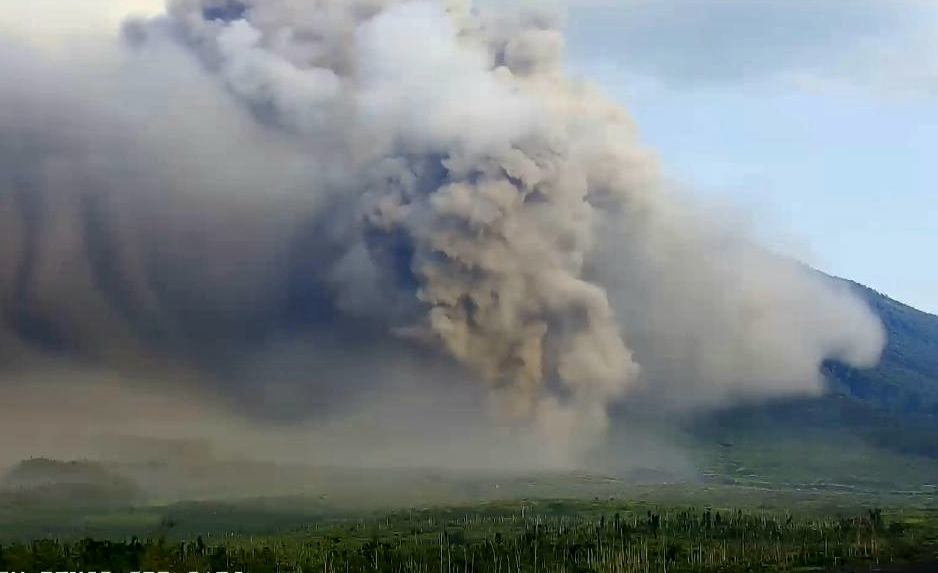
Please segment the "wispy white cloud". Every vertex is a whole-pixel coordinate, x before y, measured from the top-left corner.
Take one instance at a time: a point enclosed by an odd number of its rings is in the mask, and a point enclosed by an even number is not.
[[[870,89],[883,94],[935,94],[938,89],[938,43],[933,32],[938,26],[938,3],[921,0],[826,0],[822,3],[805,0],[628,0],[621,2],[598,0],[567,0],[571,59],[579,66],[593,66],[600,61],[619,69],[621,74],[646,77],[651,82],[678,89],[712,87],[729,84],[779,82],[798,89],[823,90]]]

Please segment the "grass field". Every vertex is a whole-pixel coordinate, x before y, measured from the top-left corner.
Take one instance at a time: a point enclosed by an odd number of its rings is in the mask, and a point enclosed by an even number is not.
[[[191,502],[153,506],[93,509],[43,505],[0,507],[0,571],[98,570],[121,571],[325,571],[490,572],[565,571],[663,572],[668,571],[864,571],[876,566],[929,563],[938,559],[938,509],[923,497],[894,494],[885,497],[853,492],[820,492],[704,484],[608,488],[606,497],[570,499],[508,499],[412,508],[369,509],[310,497],[292,497],[233,501]],[[504,489],[511,495],[519,484],[505,484]],[[582,493],[586,490],[581,482],[573,485]]]

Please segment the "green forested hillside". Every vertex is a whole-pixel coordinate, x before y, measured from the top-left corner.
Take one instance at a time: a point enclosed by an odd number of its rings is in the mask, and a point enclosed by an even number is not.
[[[849,394],[860,400],[887,409],[913,413],[938,414],[938,317],[910,307],[856,283],[850,283],[880,317],[886,329],[888,341],[880,363],[876,368],[862,371],[848,368],[836,363],[826,364],[825,369],[834,390]]]
[[[699,422],[694,430],[710,453],[709,461],[714,475],[736,475],[772,481],[778,479],[798,483],[817,481],[832,483],[866,484],[872,487],[938,483],[938,317],[912,308],[864,286],[850,282],[850,286],[858,292],[881,318],[887,333],[888,341],[878,367],[861,371],[835,362],[824,363],[823,372],[828,382],[828,393],[824,396],[737,407],[717,414]]]
[[[133,481],[100,463],[91,461],[62,461],[43,458],[34,458],[21,462],[0,477],[0,510],[12,508],[24,509],[41,507],[95,507],[111,505],[125,505],[137,499],[140,493],[139,489]]]

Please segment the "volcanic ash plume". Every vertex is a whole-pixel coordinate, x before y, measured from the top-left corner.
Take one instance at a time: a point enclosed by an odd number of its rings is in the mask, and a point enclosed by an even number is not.
[[[739,395],[818,390],[820,362],[831,357],[862,365],[874,363],[882,346],[880,326],[861,302],[798,267],[774,259],[716,219],[697,216],[693,202],[664,192],[653,157],[639,146],[629,117],[590,86],[564,77],[564,35],[549,13],[481,14],[464,2],[368,0],[173,0],[162,17],[125,22],[119,46],[72,56],[88,60],[63,62],[11,47],[2,48],[0,99],[0,201],[4,206],[1,299],[10,340],[36,350],[114,366],[155,368],[183,364],[226,394],[260,395],[279,369],[276,362],[251,378],[241,366],[286,340],[317,367],[300,369],[303,388],[331,387],[311,400],[328,412],[332,397],[381,378],[381,370],[403,353],[436,363],[445,356],[488,384],[501,420],[535,428],[549,446],[573,458],[596,444],[606,430],[608,406],[633,392],[670,401],[678,394],[704,404]],[[348,377],[351,361],[374,371]]]

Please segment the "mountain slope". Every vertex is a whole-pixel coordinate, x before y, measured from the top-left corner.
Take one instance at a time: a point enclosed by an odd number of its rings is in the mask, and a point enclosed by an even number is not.
[[[913,413],[938,414],[938,317],[910,307],[857,283],[850,283],[851,287],[863,298],[878,315],[886,328],[888,339],[880,364],[875,368],[868,370],[855,370],[836,363],[825,364],[825,371],[835,391],[841,391],[859,399],[885,409]]]
[[[879,366],[861,371],[835,362],[824,363],[822,370],[828,382],[829,391],[822,397],[793,399],[752,406],[742,406],[723,411],[697,423],[693,430],[713,475],[736,482],[741,474],[756,482],[863,484],[879,488],[888,483],[897,488],[938,483],[938,317],[912,308],[864,286],[847,281],[881,318],[887,333],[888,341]]]

